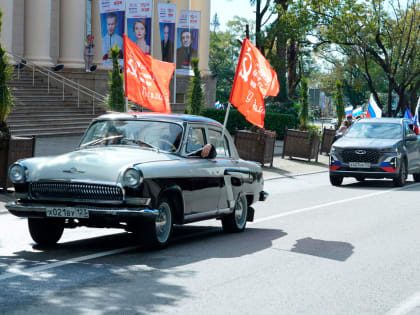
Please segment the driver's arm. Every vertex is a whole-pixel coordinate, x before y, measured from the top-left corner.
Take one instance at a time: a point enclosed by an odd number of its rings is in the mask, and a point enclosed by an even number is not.
[[[189,155],[191,156],[195,156],[203,158],[207,158],[212,159],[216,157],[216,150],[213,144],[205,144],[201,149],[194,152]]]

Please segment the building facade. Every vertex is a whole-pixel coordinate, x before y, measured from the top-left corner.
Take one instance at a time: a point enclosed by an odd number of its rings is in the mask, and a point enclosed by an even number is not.
[[[30,62],[48,67],[60,64],[64,65],[63,74],[84,84],[100,93],[104,92],[107,88],[108,73],[109,67],[102,66],[102,39],[99,0],[0,0],[0,7],[3,11],[3,20],[0,40],[3,46],[8,52],[21,57]],[[211,77],[209,69],[210,5],[210,0],[153,0],[153,27],[152,56],[161,61],[161,47],[158,16],[158,3],[171,3],[176,4],[178,18],[180,10],[195,10],[201,12],[201,17],[199,51],[199,68],[207,84],[206,93],[207,104],[213,102],[212,88],[215,84],[215,80]],[[95,54],[92,63],[98,66],[98,70],[87,76],[84,72],[84,45],[87,34],[94,36]],[[171,101],[182,103],[185,99],[185,91],[189,81],[189,77],[177,76],[176,90],[173,87],[175,82],[171,83],[171,95]]]

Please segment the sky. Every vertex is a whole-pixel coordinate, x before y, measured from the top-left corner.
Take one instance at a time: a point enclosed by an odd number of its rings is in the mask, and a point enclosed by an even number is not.
[[[219,18],[220,24],[220,29],[222,30],[226,29],[226,23],[231,20],[232,20],[235,15],[249,19],[255,20],[255,7],[252,7],[249,0],[211,0],[211,21],[215,13],[217,13]]]

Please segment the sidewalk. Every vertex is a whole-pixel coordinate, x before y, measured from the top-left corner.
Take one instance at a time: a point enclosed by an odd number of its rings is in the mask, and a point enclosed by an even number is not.
[[[264,179],[267,180],[284,177],[291,177],[305,174],[328,171],[328,156],[324,155],[319,155],[318,162],[311,160],[311,162],[301,159],[289,159],[287,156],[284,160],[281,157],[283,146],[283,141],[276,141],[275,146],[275,155],[272,168],[267,164],[263,169]],[[72,151],[78,146],[80,140],[80,136],[64,137],[39,137],[36,139],[35,150],[35,156],[57,155]],[[5,203],[14,200],[13,190],[10,187],[7,193],[0,193],[0,215],[7,211],[4,207]]]

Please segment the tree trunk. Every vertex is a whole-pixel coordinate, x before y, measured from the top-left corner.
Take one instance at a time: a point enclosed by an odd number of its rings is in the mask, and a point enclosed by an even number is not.
[[[287,47],[287,69],[288,73],[287,77],[288,97],[293,100],[295,92],[295,87],[296,87],[295,83],[297,79],[297,74],[296,70],[297,66],[299,50],[299,48],[298,44],[295,39],[290,39],[289,43]]]

